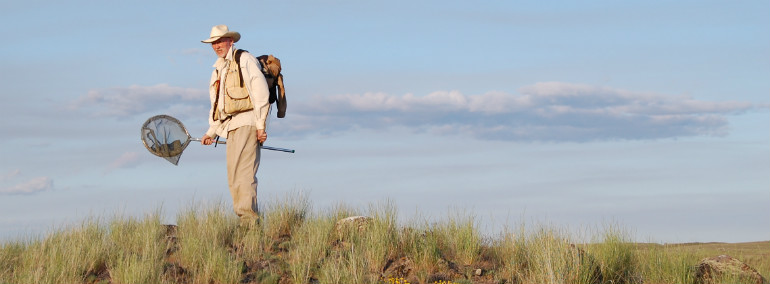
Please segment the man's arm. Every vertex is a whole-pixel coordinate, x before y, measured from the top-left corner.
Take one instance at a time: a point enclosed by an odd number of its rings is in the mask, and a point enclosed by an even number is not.
[[[211,145],[215,139],[211,138],[216,136],[216,130],[219,126],[221,122],[213,120],[213,113],[215,110],[215,103],[217,99],[217,92],[219,91],[218,74],[216,68],[212,73],[210,80],[209,90],[210,98],[210,109],[208,113],[208,117],[209,127],[204,135],[201,140],[202,145]]]
[[[247,88],[254,107],[254,113],[256,117],[257,125],[257,129],[265,129],[265,123],[270,106],[269,101],[269,90],[264,75],[262,74],[260,65],[254,56],[246,52],[241,54],[241,71],[243,72],[244,84]]]
[[[254,112],[257,125],[256,124],[257,130],[256,134],[259,142],[262,143],[267,139],[266,128],[266,121],[270,106],[269,101],[269,90],[264,76],[261,70],[261,66],[254,56],[246,52],[242,52],[240,60],[241,64],[241,71],[244,78],[244,83],[248,91],[254,107]]]

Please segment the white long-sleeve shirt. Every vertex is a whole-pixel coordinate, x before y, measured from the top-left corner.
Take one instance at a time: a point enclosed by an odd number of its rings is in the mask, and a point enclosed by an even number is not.
[[[220,109],[224,107],[224,91],[225,85],[224,81],[227,68],[230,64],[235,64],[233,60],[235,48],[234,45],[228,52],[226,58],[218,58],[213,67],[216,69],[212,71],[209,88],[211,107],[209,114],[209,128],[206,133],[210,138],[216,135],[227,138],[227,133],[242,126],[250,125],[263,130],[266,128],[266,121],[270,107],[268,86],[261,70],[261,66],[254,56],[247,52],[241,52],[239,61],[244,83],[244,85],[247,89],[254,108],[253,110],[243,112],[233,115],[231,119],[222,122],[213,120],[214,105],[217,98],[217,91],[219,91],[219,97],[220,102],[216,104]],[[216,80],[220,80],[219,90],[214,87]],[[217,78],[218,73],[221,78]]]

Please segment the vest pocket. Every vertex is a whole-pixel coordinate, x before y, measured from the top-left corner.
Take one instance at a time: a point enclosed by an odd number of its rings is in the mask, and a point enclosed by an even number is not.
[[[225,113],[230,114],[234,114],[246,111],[253,109],[253,106],[250,99],[247,94],[246,98],[235,99],[228,95],[225,100],[225,104],[224,109]]]

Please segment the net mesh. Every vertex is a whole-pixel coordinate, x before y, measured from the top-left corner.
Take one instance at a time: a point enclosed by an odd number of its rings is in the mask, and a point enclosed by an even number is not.
[[[146,148],[154,155],[164,158],[173,164],[177,165],[181,155],[184,150],[190,142],[190,135],[179,120],[167,115],[158,115],[150,118],[143,125],[141,131],[142,140]]]

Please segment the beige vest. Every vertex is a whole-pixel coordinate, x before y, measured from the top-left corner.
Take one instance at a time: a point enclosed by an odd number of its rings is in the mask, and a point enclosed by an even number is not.
[[[226,70],[224,92],[225,90],[224,103],[224,117],[219,117],[219,112],[216,108],[214,111],[214,120],[223,120],[238,113],[253,110],[253,105],[249,96],[247,88],[244,85],[240,71],[240,67],[234,59],[229,65],[228,70]]]

